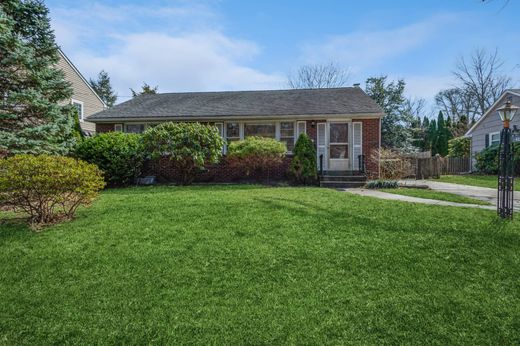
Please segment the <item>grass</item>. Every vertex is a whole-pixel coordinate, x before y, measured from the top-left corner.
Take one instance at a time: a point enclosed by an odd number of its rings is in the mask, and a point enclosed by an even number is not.
[[[435,191],[427,189],[413,188],[399,188],[395,189],[382,189],[379,191],[401,195],[422,198],[438,200],[459,203],[471,204],[482,205],[491,205],[488,202],[477,199],[459,195],[457,194],[439,191]]]
[[[450,183],[466,185],[491,188],[497,189],[498,185],[498,179],[496,175],[481,175],[471,174],[469,175],[448,175],[442,176],[438,179],[434,179],[433,181],[436,181]],[[514,185],[515,191],[520,191],[520,186],[517,184]]]
[[[91,208],[80,210],[76,220],[52,227],[40,233],[32,233],[21,223],[6,219],[0,226],[0,343],[21,345],[52,344],[416,344],[520,344],[520,221],[498,222],[493,211],[414,204],[368,198],[327,189],[309,188],[268,188],[253,186],[204,186],[200,187],[149,187],[107,190]]]

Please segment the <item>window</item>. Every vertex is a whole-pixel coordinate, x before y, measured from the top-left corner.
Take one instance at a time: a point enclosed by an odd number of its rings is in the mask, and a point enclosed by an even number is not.
[[[145,124],[126,124],[126,128],[125,132],[128,133],[143,133],[145,130]]]
[[[329,151],[329,159],[346,159],[349,157],[348,152],[348,123],[329,123],[330,144]]]
[[[123,132],[123,125],[121,124],[115,124],[114,127],[114,131],[117,132]]]
[[[226,123],[226,139],[228,143],[232,141],[236,141],[240,140],[240,127],[239,123]]]
[[[498,132],[494,132],[496,133],[490,133],[489,136],[489,145],[498,145],[500,142],[500,133]]]
[[[298,140],[299,136],[303,133],[306,133],[306,121],[298,121],[297,124],[297,132],[296,137]]]
[[[280,141],[285,143],[287,148],[288,152],[292,152],[292,151],[294,147],[294,123],[292,122],[281,122],[280,125]]]
[[[78,113],[78,117],[80,121],[84,121],[84,117],[83,102],[72,99],[71,104],[76,108]]]
[[[276,138],[276,125],[273,123],[267,123],[263,124],[245,124],[244,127],[245,137],[254,136],[264,137],[269,138]]]

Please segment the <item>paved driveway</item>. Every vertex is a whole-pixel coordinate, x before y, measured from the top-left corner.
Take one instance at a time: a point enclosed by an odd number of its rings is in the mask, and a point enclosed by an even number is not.
[[[496,206],[497,198],[497,190],[490,188],[480,187],[449,183],[439,182],[428,180],[403,180],[399,182],[401,185],[412,186],[425,185],[433,190],[451,193],[478,199],[489,202]],[[520,194],[514,191],[514,206],[515,210],[520,210]]]

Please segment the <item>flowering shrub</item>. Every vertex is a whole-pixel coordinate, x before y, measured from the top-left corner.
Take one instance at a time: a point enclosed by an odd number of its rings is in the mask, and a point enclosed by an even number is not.
[[[0,160],[0,203],[17,211],[24,212],[29,215],[29,223],[34,226],[51,223],[65,219],[72,219],[79,205],[87,205],[94,200],[105,184],[101,170],[96,166],[83,161],[67,157],[43,155],[36,156],[21,154]]]

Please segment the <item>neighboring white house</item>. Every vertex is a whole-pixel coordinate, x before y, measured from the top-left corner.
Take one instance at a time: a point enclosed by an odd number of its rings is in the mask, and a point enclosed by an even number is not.
[[[486,148],[495,144],[499,144],[500,140],[500,132],[503,127],[503,125],[498,114],[497,109],[504,105],[509,99],[515,106],[520,106],[520,89],[511,89],[505,91],[500,97],[489,109],[467,132],[465,136],[471,138],[471,152],[472,156]],[[511,123],[511,128],[513,132],[513,141],[520,141],[520,114],[518,114]]]
[[[73,95],[68,102],[69,102],[77,107],[80,120],[80,125],[84,133],[89,134],[95,133],[95,124],[87,121],[89,116],[95,113],[97,113],[107,108],[105,104],[93,89],[88,82],[62,51],[60,49],[60,60],[58,63],[58,67],[64,72],[66,80],[71,83],[73,90]]]

